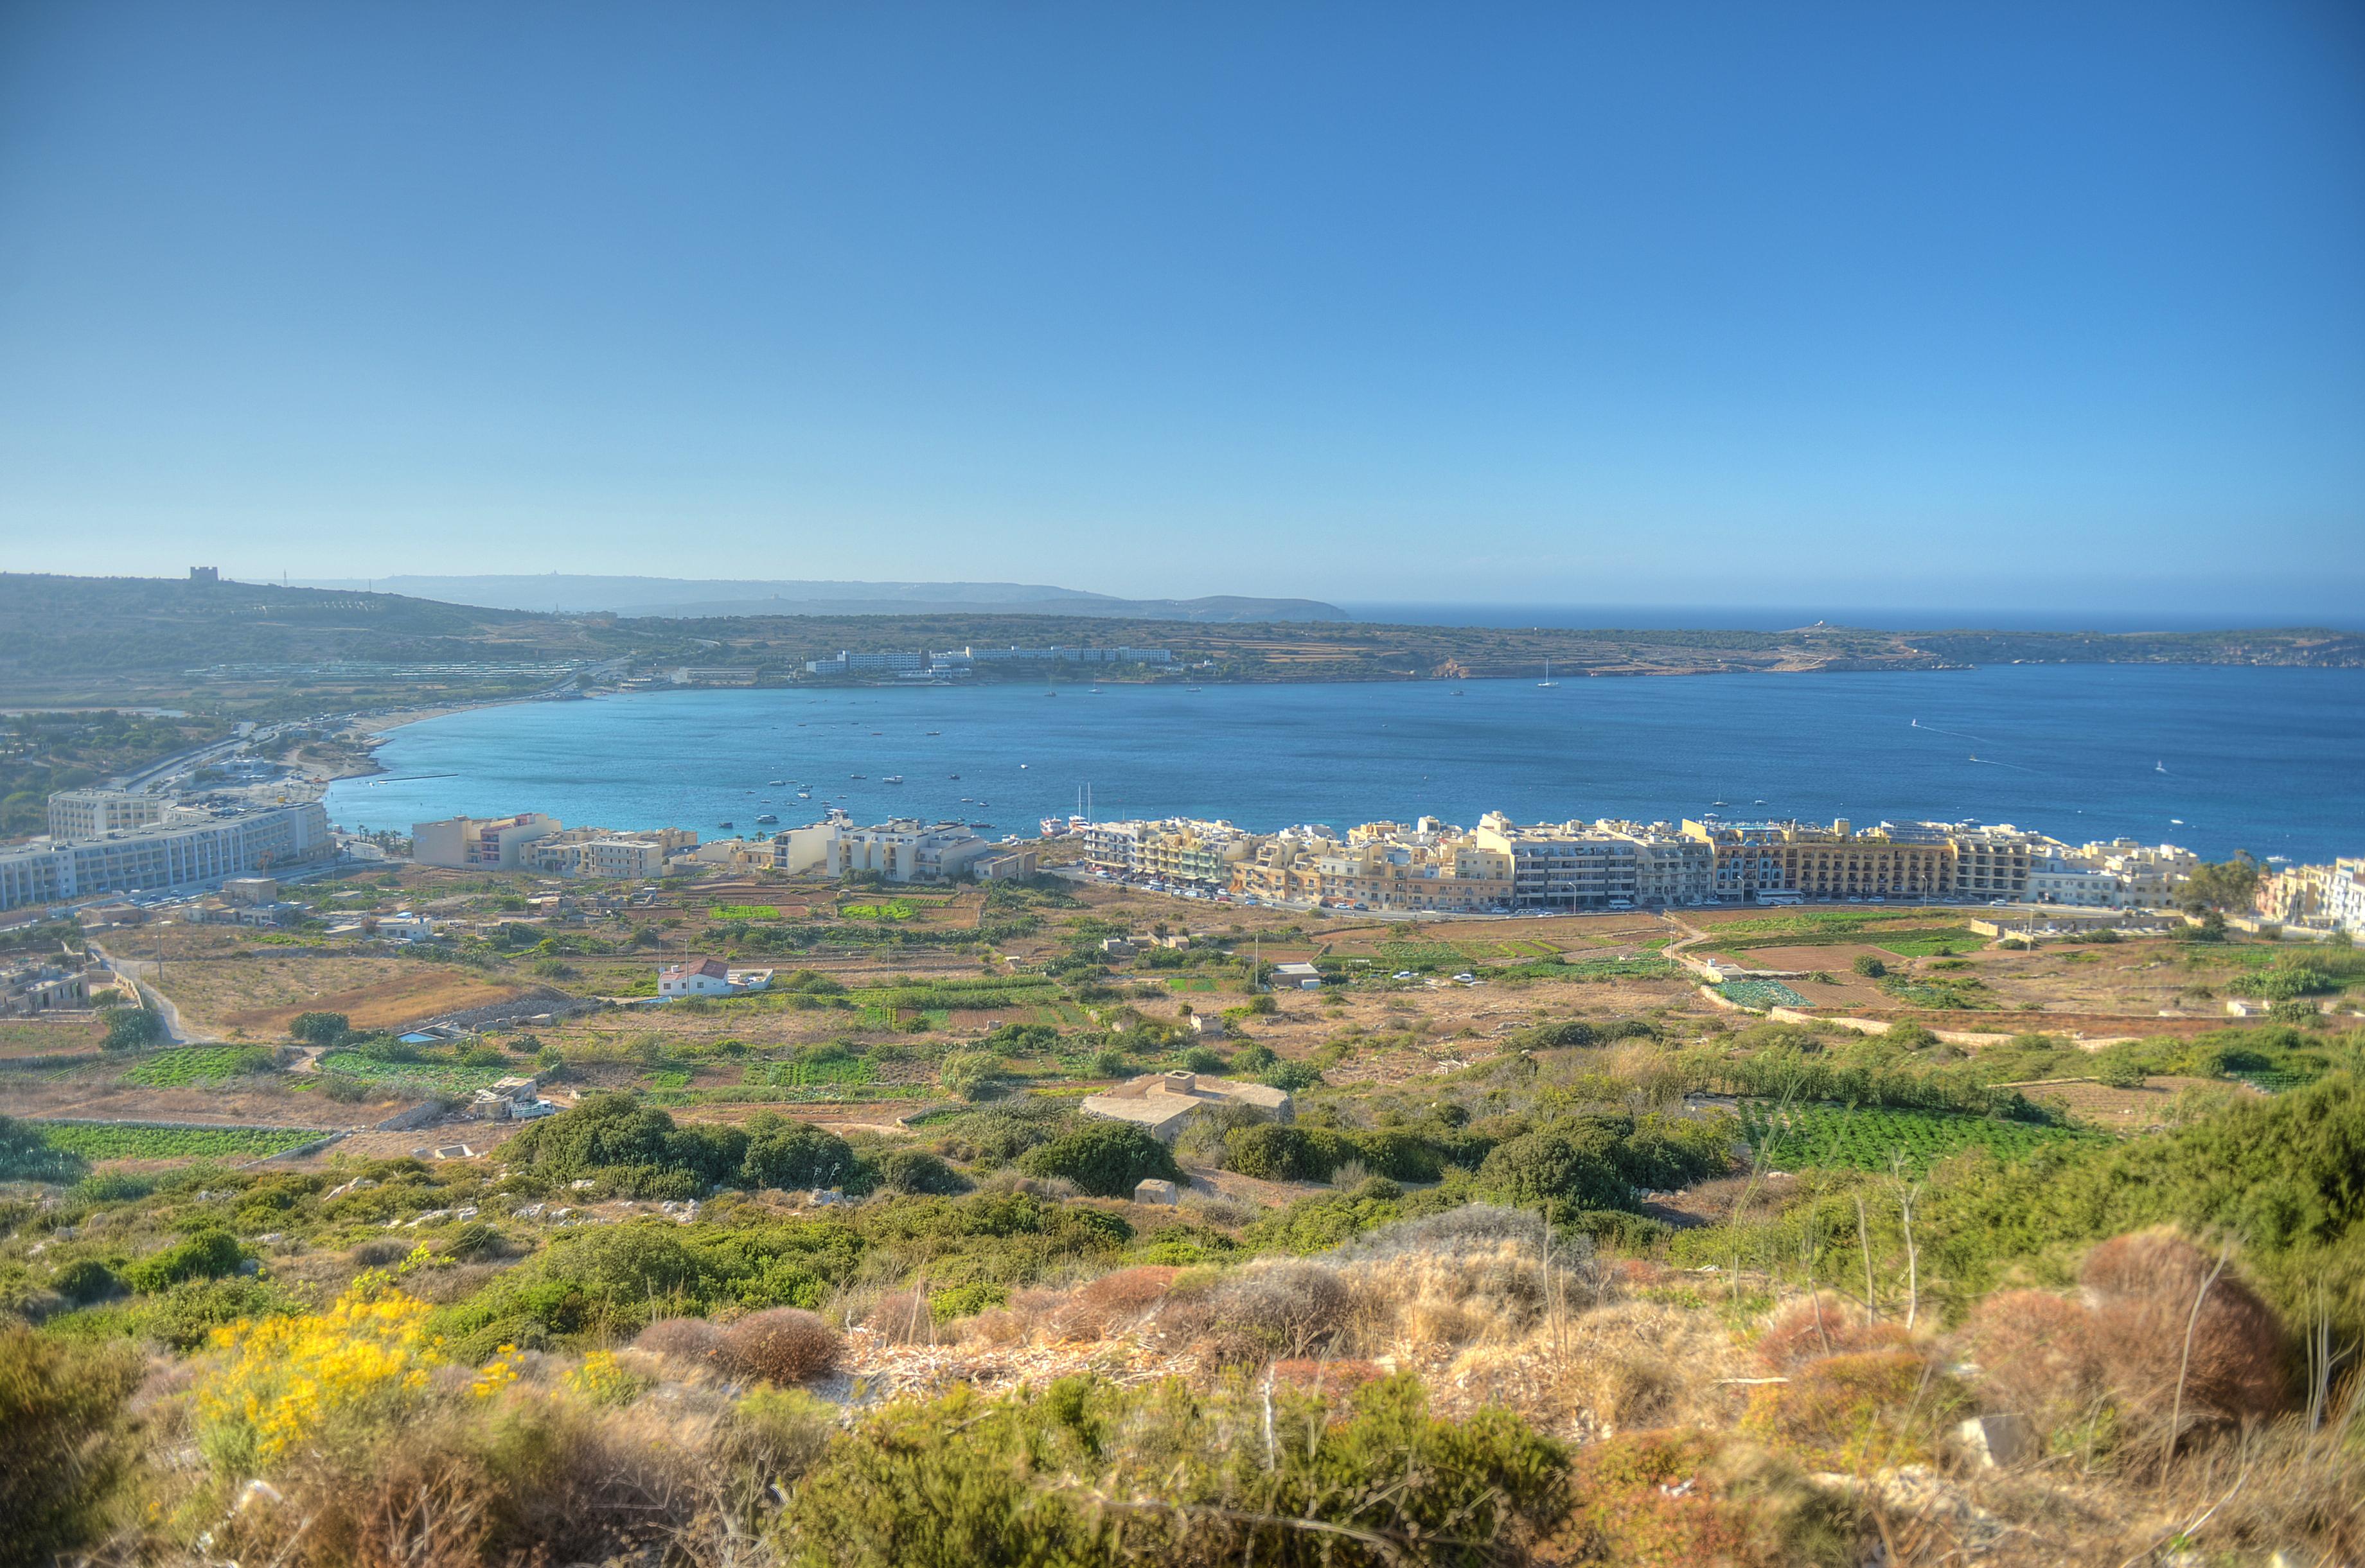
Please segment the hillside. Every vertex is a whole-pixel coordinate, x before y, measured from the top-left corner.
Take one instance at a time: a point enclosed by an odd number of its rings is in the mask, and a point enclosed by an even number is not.
[[[627,617],[668,617],[1023,613],[1224,622],[1348,620],[1337,607],[1311,599],[1216,596],[1184,599],[1135,599],[1051,586],[994,582],[880,582],[800,580],[685,579],[551,573],[532,576],[401,576],[367,582],[356,579],[315,581],[310,586],[346,591],[376,588],[398,594],[459,604],[559,612],[603,611]]]
[[[465,700],[532,691],[566,679],[574,666],[606,663],[613,674],[658,671],[679,664],[752,666],[768,685],[801,678],[804,661],[848,648],[858,652],[1083,643],[1171,647],[1182,666],[1166,678],[1212,681],[1457,679],[1534,676],[1547,658],[1561,677],[1944,668],[1999,661],[2365,666],[2365,635],[2305,630],[2113,634],[1961,631],[1903,633],[1819,625],[1789,631],[1463,628],[1318,621],[1250,622],[1140,618],[1113,613],[923,612],[629,617],[482,608],[394,594],[249,584],[0,574],[0,700],[17,704],[195,701],[255,713],[321,706]],[[1242,613],[1271,601],[1223,601]],[[981,668],[979,679],[1028,676]]]

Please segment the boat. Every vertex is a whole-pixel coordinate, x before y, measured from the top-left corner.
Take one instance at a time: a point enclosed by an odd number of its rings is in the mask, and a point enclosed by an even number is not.
[[[1557,683],[1552,679],[1550,659],[1544,660],[1544,678],[1536,684],[1541,688],[1553,688]]]
[[[862,780],[866,778],[865,775],[858,773],[854,773],[849,775],[849,778],[855,780]]]
[[[721,822],[718,826],[722,829],[728,830],[733,828],[734,824],[732,821],[726,819]]]
[[[901,775],[890,775],[884,777],[881,781],[887,784],[899,785],[904,782],[904,778]]]
[[[1185,689],[1191,692],[1200,692],[1203,689],[1198,686],[1191,686]]]
[[[779,818],[775,813],[765,812],[757,815],[755,820],[759,824],[769,824],[778,823]]]
[[[1753,804],[1760,806],[1765,805],[1767,801],[1762,798],[1753,801]]]
[[[797,798],[801,800],[810,800],[813,792],[809,790],[800,790],[797,793]]]
[[[995,824],[990,822],[982,821],[971,821],[967,824],[970,829],[980,831],[989,831],[994,828]]]
[[[1720,799],[1710,801],[1711,806],[1721,808],[1727,806],[1729,803]]]
[[[931,730],[924,733],[927,736],[939,736],[942,733],[938,731]]]
[[[958,773],[952,773],[947,776],[948,779],[954,781],[958,781],[960,777]]]
[[[1026,770],[1028,767],[1028,765],[1025,763],[1018,764],[1018,766],[1021,770]]]

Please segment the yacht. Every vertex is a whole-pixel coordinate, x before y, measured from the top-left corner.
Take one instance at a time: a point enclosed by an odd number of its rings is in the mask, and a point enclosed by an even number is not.
[[[728,830],[734,828],[734,823],[727,819],[719,823],[719,827],[724,830]]]
[[[941,732],[931,730],[924,733],[925,735],[933,737],[941,735]]]
[[[865,775],[858,773],[854,773],[849,775],[849,778],[855,780],[862,780],[866,778]]]
[[[769,812],[764,812],[757,815],[754,820],[759,824],[773,824],[778,823],[779,819],[776,814]]]
[[[1544,661],[1544,678],[1536,684],[1541,688],[1551,688],[1556,686],[1556,682],[1552,678],[1550,661],[1547,657]]]
[[[954,781],[958,781],[960,777],[958,773],[952,773],[947,776],[948,779]]]
[[[796,797],[801,800],[810,800],[813,792],[809,790],[799,790]]]
[[[899,785],[904,782],[904,778],[901,775],[883,776],[882,782],[892,785]]]
[[[778,778],[768,781],[768,787],[784,787],[787,780]]]

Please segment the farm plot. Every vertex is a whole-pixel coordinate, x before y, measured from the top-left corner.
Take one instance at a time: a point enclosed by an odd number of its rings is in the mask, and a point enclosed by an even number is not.
[[[319,1011],[344,1014],[356,1029],[388,1029],[446,1013],[489,1005],[519,994],[522,987],[496,982],[465,970],[408,958],[253,957],[170,965],[163,989],[193,1024],[258,1036],[278,1036],[300,1013]]]
[[[1788,985],[1770,980],[1737,980],[1723,982],[1715,988],[1727,1000],[1752,1010],[1762,1010],[1776,1006],[1794,1007],[1809,1005],[1807,999]]]
[[[468,1092],[486,1087],[521,1070],[510,1063],[474,1065],[450,1061],[399,1061],[382,1059],[353,1051],[337,1050],[323,1054],[318,1062],[321,1071],[375,1084],[393,1086],[410,1085],[453,1092]]]
[[[2097,1135],[2068,1128],[1941,1113],[1817,1105],[1782,1111],[1754,1101],[1743,1106],[1743,1133],[1766,1167],[1792,1170],[1815,1166],[1888,1171],[1900,1162],[1910,1171],[1919,1174],[1939,1160],[1977,1147],[2006,1159],[2020,1158],[2051,1143],[2093,1137]]]
[[[48,1144],[91,1160],[259,1157],[283,1152],[322,1138],[334,1129],[247,1126],[195,1127],[146,1124],[87,1124],[33,1122]]]
[[[121,1076],[121,1083],[160,1088],[219,1082],[267,1071],[275,1065],[275,1053],[266,1047],[190,1047],[163,1050],[144,1058]]]

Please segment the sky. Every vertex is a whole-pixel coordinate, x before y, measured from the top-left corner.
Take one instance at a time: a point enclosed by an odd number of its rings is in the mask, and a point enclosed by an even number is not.
[[[242,577],[570,571],[687,577],[1020,579],[1146,598],[1236,592],[1392,602],[1986,606],[2354,618],[2365,586],[2365,7],[2337,3],[1844,5],[917,4],[9,4],[0,5],[0,569],[175,576],[201,562]]]

